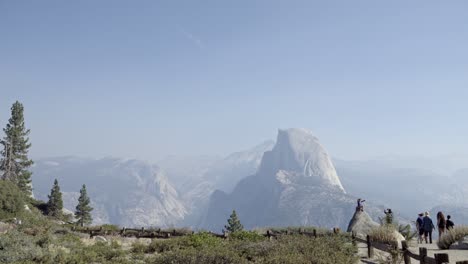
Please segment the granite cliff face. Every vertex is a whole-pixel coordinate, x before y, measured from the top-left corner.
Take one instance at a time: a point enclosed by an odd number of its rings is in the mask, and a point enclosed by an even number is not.
[[[51,188],[54,179],[57,178],[63,193],[64,207],[74,212],[82,183],[86,185],[94,209],[92,213],[95,224],[111,223],[126,226],[138,227],[143,226],[156,226],[165,227],[175,225],[181,222],[187,213],[185,206],[181,202],[178,194],[158,167],[142,161],[107,158],[95,160],[72,157],[52,158],[37,161],[33,169],[35,193],[38,199],[46,200]]]
[[[276,144],[271,151],[265,152],[257,173],[241,180],[230,194],[220,191],[215,191],[211,197],[208,211],[200,227],[217,231],[221,230],[224,223],[232,210],[236,210],[245,227],[250,228],[265,226],[277,226],[312,225],[324,227],[337,227],[346,228],[355,210],[356,198],[346,194],[330,158],[328,154],[311,132],[304,129],[279,130]],[[375,209],[369,208],[371,215],[379,214]]]
[[[215,162],[205,169],[201,175],[197,177],[191,177],[181,186],[182,199],[189,211],[188,215],[184,220],[183,224],[189,226],[199,226],[202,219],[206,213],[210,197],[216,189],[228,192],[232,190],[241,179],[256,172],[261,161],[264,152],[273,149],[274,141],[267,141],[250,149],[233,153],[229,155],[225,158]]]

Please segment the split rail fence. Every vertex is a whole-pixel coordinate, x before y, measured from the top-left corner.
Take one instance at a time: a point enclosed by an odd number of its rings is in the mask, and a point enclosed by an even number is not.
[[[402,255],[405,264],[412,264],[411,259],[413,259],[420,262],[416,262],[414,263],[427,264],[442,264],[449,263],[449,255],[446,253],[435,253],[433,258],[428,256],[427,249],[423,247],[419,248],[419,254],[416,254],[410,251],[408,246],[407,241],[402,241],[402,247],[403,248],[399,249],[397,244],[392,245],[386,244],[380,242],[374,241],[372,239],[368,234],[365,239],[360,238],[353,234],[352,235],[353,241],[367,244],[368,253],[368,257],[370,258],[374,257],[374,248],[388,253],[393,254],[397,253]],[[463,261],[457,261],[456,264],[468,264],[468,260]]]
[[[374,241],[372,239],[369,235],[364,239],[352,233],[351,235],[353,243],[359,242],[367,244],[368,257],[370,258],[374,257],[374,248],[391,254],[397,253],[402,255],[405,264],[411,264],[411,259],[418,261],[414,263],[427,264],[440,264],[449,263],[449,255],[445,253],[438,253],[434,254],[434,258],[428,256],[427,249],[423,247],[419,248],[419,254],[416,254],[410,251],[408,246],[407,241],[402,241],[402,249],[398,248],[397,244],[392,245]],[[113,229],[105,229],[101,227],[97,228],[77,227],[72,227],[73,231],[90,234],[90,237],[99,236],[120,236],[125,237],[148,238],[169,239],[175,237],[186,236],[194,233],[193,231],[180,229],[174,229],[164,230],[159,228],[157,229],[152,228],[148,229],[142,228],[138,229],[132,228],[123,228],[119,230]],[[272,239],[278,236],[290,234],[299,234],[311,237],[318,237],[334,235],[340,233],[340,228],[334,228],[332,232],[319,232],[314,228],[312,232],[303,230],[296,231],[286,230],[279,231],[267,230],[264,236]],[[220,234],[211,232],[208,234],[225,239],[229,237],[227,233]],[[457,261],[456,264],[468,264],[468,260],[464,261]]]

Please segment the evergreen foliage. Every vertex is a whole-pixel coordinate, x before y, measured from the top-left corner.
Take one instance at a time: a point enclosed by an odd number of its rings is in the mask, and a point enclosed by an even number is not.
[[[24,201],[23,196],[21,192],[17,186],[13,183],[9,181],[5,180],[0,180],[0,219],[13,218],[24,210]]]
[[[89,224],[92,222],[91,212],[93,209],[90,205],[90,200],[87,194],[86,187],[83,183],[82,189],[80,191],[80,196],[78,200],[78,204],[76,207],[75,217],[77,218],[77,223],[82,226]]]
[[[53,187],[52,187],[50,195],[48,197],[49,199],[47,205],[47,211],[48,215],[55,217],[60,218],[62,217],[62,213],[63,205],[62,195],[57,179],[55,179]]]
[[[228,221],[228,225],[225,225],[226,232],[227,231],[233,233],[238,231],[242,231],[243,230],[243,226],[238,218],[237,214],[235,210],[233,210],[232,214],[231,214],[229,219],[226,221]]]
[[[20,102],[16,101],[11,108],[11,116],[6,126],[3,130],[5,134],[4,138],[0,140],[0,144],[3,145],[3,149],[0,153],[1,157],[0,164],[1,178],[9,180],[16,184],[24,193],[30,196],[32,191],[31,184],[31,177],[32,173],[28,169],[34,162],[28,158],[28,151],[31,145],[28,137],[30,130],[25,127],[23,114],[24,110],[23,106]]]

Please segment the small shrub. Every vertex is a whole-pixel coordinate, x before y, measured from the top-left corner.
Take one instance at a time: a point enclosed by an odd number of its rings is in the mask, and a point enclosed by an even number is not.
[[[0,263],[22,263],[37,260],[42,258],[44,254],[43,249],[36,242],[36,241],[29,236],[23,233],[16,230],[12,230],[5,234],[0,236]]]
[[[180,248],[182,243],[180,241],[187,238],[172,238],[174,239],[163,240],[155,239],[149,244],[147,248],[146,253],[162,253],[177,250]]]
[[[267,239],[262,235],[258,234],[257,232],[249,231],[239,231],[229,234],[229,239],[240,240],[245,241],[256,242],[261,241]]]
[[[131,248],[131,252],[137,254],[142,254],[147,252],[148,246],[138,241],[134,243],[133,243]]]
[[[220,245],[222,241],[222,239],[214,236],[209,233],[204,232],[200,232],[200,233],[193,234],[188,236],[188,246],[190,246],[195,248],[208,247],[214,247]]]
[[[169,252],[165,254],[158,256],[148,263],[163,264],[197,264],[201,263],[206,264],[239,264],[248,263],[247,260],[243,259],[234,252],[222,247],[214,249],[214,248],[205,247],[201,249],[189,248],[181,250],[174,252]]]
[[[119,231],[122,229],[119,226],[111,224],[102,224],[104,225],[96,226],[96,228],[102,228],[103,230],[110,231]]]
[[[404,236],[405,240],[410,241],[418,235],[418,231],[417,230],[413,231],[412,232],[411,227],[408,223],[407,225],[398,225],[398,232]]]
[[[449,249],[451,245],[466,236],[468,236],[468,226],[457,226],[455,227],[450,229],[443,233],[438,242],[437,243],[439,249]]]

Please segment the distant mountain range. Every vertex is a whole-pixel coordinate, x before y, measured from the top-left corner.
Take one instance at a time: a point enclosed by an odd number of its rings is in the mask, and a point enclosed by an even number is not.
[[[33,168],[33,180],[34,192],[37,198],[46,200],[54,179],[58,179],[63,192],[65,207],[74,212],[81,184],[86,184],[94,207],[93,215],[95,224],[112,223],[124,226],[190,226],[196,228],[205,228],[220,231],[232,209],[237,209],[244,226],[255,227],[270,225],[317,225],[325,227],[339,226],[345,228],[354,211],[355,199],[361,197],[367,200],[369,213],[375,220],[383,215],[382,208],[391,207],[397,216],[411,220],[418,212],[430,210],[446,210],[459,218],[458,223],[468,223],[468,218],[461,213],[468,194],[468,169],[446,169],[451,163],[444,160],[439,162],[430,160],[433,166],[425,165],[429,158],[416,161],[387,158],[380,160],[358,161],[333,160],[310,131],[302,129],[279,130],[277,141],[264,142],[250,149],[234,153],[224,158],[210,156],[188,157],[171,156],[159,161],[157,165],[137,160],[113,158],[93,159],[73,157],[62,157],[37,160]],[[444,163],[439,170],[432,168]],[[456,164],[463,164],[458,158]]]
[[[45,159],[37,161],[33,169],[33,180],[34,192],[37,198],[47,200],[54,178],[58,179],[63,195],[64,207],[74,212],[82,183],[86,184],[88,192],[92,202],[94,224],[112,223],[124,226],[159,226],[166,227],[180,224],[187,214],[187,209],[182,203],[178,194],[159,167],[142,161],[111,158],[98,159],[96,160],[71,157]]]

